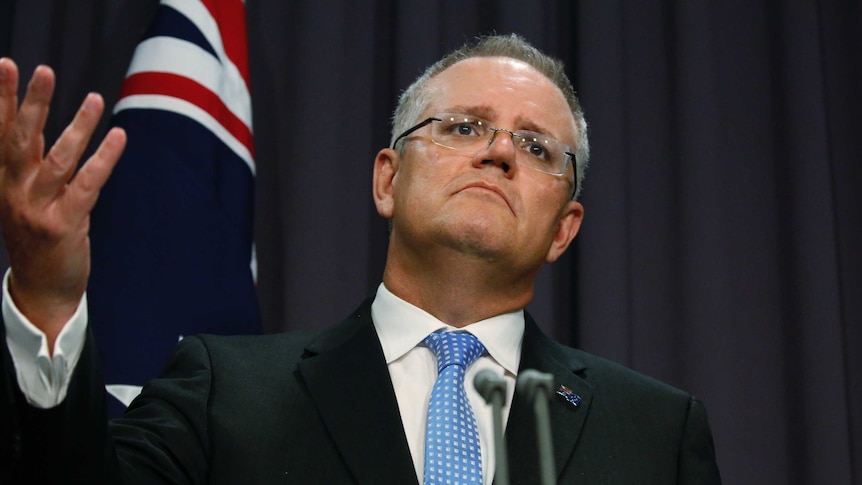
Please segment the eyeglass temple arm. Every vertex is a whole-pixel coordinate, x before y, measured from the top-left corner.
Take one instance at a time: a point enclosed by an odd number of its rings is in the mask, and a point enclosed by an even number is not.
[[[577,163],[576,154],[569,152],[564,153],[569,156],[573,166],[574,177],[572,194],[570,195],[573,200],[575,195],[576,195],[579,188],[579,184],[577,170]]]
[[[434,121],[443,121],[438,118],[434,117],[429,117],[411,128],[410,128],[397,137],[393,142],[390,148],[394,149],[396,145],[401,139],[406,137],[418,130]]]

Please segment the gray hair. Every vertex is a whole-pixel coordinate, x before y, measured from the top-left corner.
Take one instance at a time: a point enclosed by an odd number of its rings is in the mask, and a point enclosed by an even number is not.
[[[587,134],[587,122],[572,85],[565,73],[562,62],[543,53],[516,34],[478,37],[474,43],[468,43],[447,55],[431,66],[402,93],[392,117],[392,142],[402,133],[415,124],[431,102],[432,94],[426,87],[429,80],[456,63],[466,59],[478,57],[507,57],[521,61],[531,66],[550,80],[559,88],[567,102],[572,113],[578,130],[575,151],[575,174],[578,189],[572,198],[576,199],[580,193],[589,157],[589,144]]]

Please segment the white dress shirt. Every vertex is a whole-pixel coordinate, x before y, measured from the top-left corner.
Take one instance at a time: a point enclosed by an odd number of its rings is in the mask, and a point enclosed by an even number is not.
[[[431,333],[440,329],[451,331],[460,330],[443,322],[421,309],[397,297],[381,283],[371,308],[373,321],[380,340],[395,392],[405,432],[419,483],[423,483],[425,428],[431,392],[437,377],[436,356],[421,342]],[[507,380],[507,395],[503,411],[504,424],[507,421],[520,359],[524,328],[524,313],[520,310],[470,324],[465,329],[478,338],[488,351],[466,370],[465,387],[477,421],[482,453],[484,485],[491,485],[495,469],[492,409],[477,392],[472,384],[474,376],[482,369],[490,369]]]
[[[440,329],[451,331],[460,330],[439,320],[428,313],[394,295],[381,282],[371,309],[374,325],[380,340],[397,399],[405,433],[419,483],[423,483],[424,467],[424,438],[430,394],[437,377],[436,356],[421,342],[431,333]],[[6,329],[6,342],[11,354],[20,388],[29,403],[40,408],[49,408],[60,404],[66,396],[70,380],[84,345],[87,325],[87,303],[85,294],[76,312],[62,330],[55,343],[53,359],[49,354],[46,336],[17,309],[8,290],[8,270],[2,282],[2,313]],[[482,453],[484,485],[491,485],[495,468],[492,411],[472,385],[476,372],[489,368],[507,381],[507,395],[503,410],[503,421],[507,421],[520,359],[524,327],[523,310],[497,316],[471,324],[466,329],[482,342],[487,352],[467,369],[465,379],[466,392],[476,415]]]
[[[85,341],[87,321],[87,301],[84,295],[75,313],[66,324],[55,341],[53,359],[49,352],[46,335],[31,323],[15,306],[8,289],[8,281],[11,273],[8,269],[2,281],[2,314],[6,331],[6,342],[12,358],[20,388],[29,403],[36,407],[46,409],[56,406],[61,403],[67,394],[69,381],[80,356]]]

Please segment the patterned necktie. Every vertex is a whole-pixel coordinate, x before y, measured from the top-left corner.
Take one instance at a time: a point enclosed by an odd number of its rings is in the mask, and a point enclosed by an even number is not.
[[[484,345],[474,336],[468,333],[441,333],[431,333],[423,342],[437,355],[438,376],[431,394],[426,428],[424,485],[465,484],[482,484],[482,468],[481,451],[476,421],[464,387],[465,370],[485,351]]]

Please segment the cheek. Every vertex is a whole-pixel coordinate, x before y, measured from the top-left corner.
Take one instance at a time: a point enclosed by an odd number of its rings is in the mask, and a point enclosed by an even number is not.
[[[424,150],[411,160],[411,164],[406,175],[408,176],[412,187],[411,193],[415,196],[420,196],[425,195],[420,193],[422,190],[438,192],[450,181],[457,177],[461,170],[457,159],[448,158],[433,150]]]
[[[559,180],[554,180],[549,184],[547,180],[533,186],[537,188],[524,196],[523,201],[527,213],[532,214],[534,223],[534,229],[550,233],[555,230],[562,208],[568,202],[566,197],[568,188],[564,182]]]
[[[424,150],[419,150],[403,163],[393,180],[393,185],[396,199],[405,207],[416,203],[439,190],[436,186],[442,178],[437,156]]]

